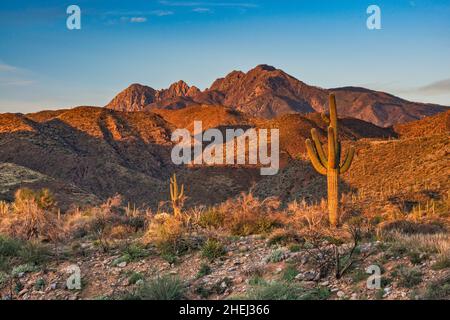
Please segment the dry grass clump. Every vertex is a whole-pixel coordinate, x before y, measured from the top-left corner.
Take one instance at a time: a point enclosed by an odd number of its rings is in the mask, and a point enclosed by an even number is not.
[[[393,243],[397,249],[405,249],[402,251],[416,251],[431,254],[436,254],[436,265],[434,266],[436,269],[447,268],[450,266],[450,234],[446,233],[424,234],[406,234],[394,229],[394,231],[386,232],[382,235],[384,240]]]
[[[175,253],[181,250],[183,239],[184,231],[183,223],[179,219],[172,215],[165,213],[160,213],[155,215],[152,219],[150,223],[147,231],[144,237],[144,241],[148,243],[153,243],[162,252],[168,252]]]
[[[434,221],[430,221],[416,222],[408,220],[400,220],[388,221],[382,223],[378,226],[379,232],[384,233],[392,231],[398,231],[402,234],[412,235],[417,234],[431,234],[444,233],[446,230],[443,224],[436,220]]]
[[[104,204],[97,207],[91,208],[83,211],[78,209],[73,212],[69,213],[65,216],[65,229],[68,235],[73,238],[81,238],[87,236],[92,236],[98,242],[105,251],[109,248],[111,240],[128,238],[132,234],[144,229],[147,222],[147,212],[144,213],[137,210],[129,210],[125,209],[121,206],[122,202],[122,198],[118,195],[108,199]]]
[[[296,244],[303,243],[304,241],[303,237],[299,234],[298,230],[296,230],[290,227],[286,228],[282,228],[274,229],[267,239],[267,244],[270,245],[281,245]]]
[[[256,198],[251,194],[242,194],[239,198],[227,201],[218,208],[224,218],[224,222],[223,222],[225,229],[229,230],[232,235],[243,236],[247,236],[253,234],[265,234],[270,232],[273,228],[282,226],[286,220],[286,216],[279,208],[281,203],[275,198],[266,198],[265,200],[261,201]]]
[[[1,203],[2,210],[0,218],[0,232],[14,238],[25,240],[35,239],[55,242],[63,238],[64,234],[61,221],[56,208],[56,202],[48,189],[43,189],[36,191],[24,188],[25,189],[18,189],[15,194],[15,201],[11,204]]]
[[[287,211],[292,218],[298,228],[302,229],[306,227],[311,230],[324,225],[327,221],[327,205],[325,201],[323,201],[319,204],[313,205],[308,205],[305,200],[299,201],[294,200],[294,201],[288,204]]]

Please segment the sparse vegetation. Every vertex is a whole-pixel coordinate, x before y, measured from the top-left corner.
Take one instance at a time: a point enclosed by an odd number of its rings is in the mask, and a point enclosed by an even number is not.
[[[399,285],[406,288],[411,288],[421,283],[422,279],[422,273],[419,269],[415,268],[410,268],[403,266],[399,266],[393,273],[393,275],[398,277],[399,279]]]
[[[226,250],[224,246],[219,240],[213,239],[208,239],[203,246],[201,250],[202,254],[203,257],[209,259],[209,260],[213,260],[222,256],[226,254]]]
[[[183,284],[181,280],[176,277],[172,276],[161,276],[163,277],[158,277],[147,282],[141,287],[135,293],[132,298],[140,300],[179,300],[183,298],[185,289]]]
[[[450,277],[448,276],[438,280],[434,281],[427,286],[426,291],[424,298],[430,300],[448,300],[450,297]]]

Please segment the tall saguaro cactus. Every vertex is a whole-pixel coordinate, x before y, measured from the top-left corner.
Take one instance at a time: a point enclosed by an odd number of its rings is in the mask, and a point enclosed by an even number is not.
[[[174,216],[176,217],[180,217],[183,204],[185,198],[184,197],[184,186],[185,185],[181,184],[180,190],[177,181],[176,174],[174,173],[172,177],[170,179],[170,194],[173,211]]]
[[[313,142],[309,139],[306,140],[306,146],[309,157],[313,166],[319,173],[327,176],[328,209],[329,211],[329,221],[332,226],[337,226],[339,223],[339,203],[338,180],[339,174],[343,174],[350,168],[355,151],[353,147],[350,148],[343,162],[341,164],[341,145],[338,139],[338,123],[336,107],[336,100],[334,94],[330,94],[329,99],[329,118],[324,114],[321,115],[329,125],[327,130],[328,136],[328,150],[327,154],[325,153],[316,131],[313,127],[311,134]]]

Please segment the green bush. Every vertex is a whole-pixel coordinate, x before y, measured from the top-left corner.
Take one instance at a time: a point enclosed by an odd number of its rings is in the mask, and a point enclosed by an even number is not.
[[[304,288],[298,284],[293,282],[288,282],[282,281],[278,282],[266,282],[262,284],[256,286],[251,289],[249,294],[246,298],[253,300],[322,300],[327,299],[330,295],[330,291],[325,288],[320,288],[309,290]]]
[[[450,299],[450,276],[445,277],[445,278],[435,281],[431,283],[427,286],[427,290],[424,296],[425,299],[432,300],[441,300],[445,299],[446,300]]]
[[[146,283],[140,288],[138,289],[134,298],[141,300],[181,300],[184,296],[184,291],[185,289],[183,283],[177,277],[171,276],[161,276],[163,277],[158,277]]]
[[[281,249],[277,249],[273,251],[272,251],[270,255],[267,257],[266,258],[266,262],[275,263],[283,261],[285,258],[285,251]]]
[[[17,240],[5,237],[1,235],[0,236],[0,256],[7,257],[15,257],[19,255],[19,251],[21,250],[22,246],[22,242]]]
[[[224,255],[225,255],[226,251],[224,245],[219,241],[215,239],[208,239],[204,244],[201,250],[202,257],[206,258],[210,260],[213,260]]]
[[[202,263],[197,274],[197,278],[201,278],[202,277],[210,274],[211,272],[211,268],[208,264]]]
[[[286,281],[293,281],[298,274],[299,273],[295,266],[290,264],[291,265],[287,265],[282,274],[282,279]]]
[[[132,285],[137,283],[140,280],[144,280],[144,276],[141,273],[137,272],[132,272],[130,276],[128,278],[128,284]]]
[[[439,256],[435,264],[433,264],[432,269],[435,270],[439,270],[446,269],[450,268],[450,257],[448,256],[441,256],[440,258]]]
[[[399,280],[398,284],[402,287],[409,288],[411,288],[417,285],[422,282],[422,273],[419,269],[415,268],[409,268],[404,266],[400,266],[393,274],[394,276],[398,276]]]

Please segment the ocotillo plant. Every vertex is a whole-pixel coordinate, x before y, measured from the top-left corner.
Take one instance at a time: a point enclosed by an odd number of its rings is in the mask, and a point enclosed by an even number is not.
[[[176,174],[174,173],[172,177],[170,179],[170,194],[172,207],[173,209],[173,213],[175,217],[180,217],[181,215],[181,211],[185,197],[184,199],[184,186],[182,183],[179,190],[179,187],[177,181]]]
[[[330,94],[329,101],[329,118],[324,114],[321,115],[329,125],[327,130],[328,136],[328,152],[326,155],[325,153],[316,131],[313,127],[311,133],[314,145],[309,138],[306,141],[307,152],[313,166],[319,173],[327,176],[328,209],[329,211],[329,221],[332,226],[337,226],[339,223],[339,204],[338,181],[339,174],[345,173],[350,168],[355,151],[353,147],[350,148],[344,160],[341,165],[341,145],[338,139],[338,123],[336,107],[336,100],[334,94]]]

